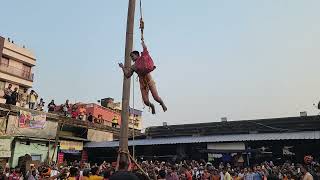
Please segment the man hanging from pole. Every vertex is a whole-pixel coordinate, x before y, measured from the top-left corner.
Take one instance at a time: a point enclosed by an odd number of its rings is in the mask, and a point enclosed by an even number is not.
[[[138,62],[146,61],[146,58],[150,58],[147,48],[143,40],[142,43],[143,51],[141,54],[137,51],[135,51],[131,52],[130,56],[132,60],[135,63],[130,67],[126,67],[121,63],[119,63],[120,69],[121,67],[126,78],[130,78],[133,74],[135,72],[138,74],[141,93],[144,104],[150,107],[152,111],[152,114],[156,114],[155,107],[150,101],[149,98],[149,93],[150,91],[152,95],[155,101],[156,101],[161,105],[164,112],[167,111],[167,108],[163,101],[159,95],[154,81],[150,73],[145,73],[140,71],[137,65],[137,61]]]

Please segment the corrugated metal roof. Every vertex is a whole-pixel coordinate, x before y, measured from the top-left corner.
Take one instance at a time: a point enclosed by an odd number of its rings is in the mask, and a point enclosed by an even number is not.
[[[149,139],[141,139],[133,141],[131,139],[128,143],[129,146],[136,145],[136,146],[151,145],[174,144],[202,143],[205,142],[227,142],[248,141],[271,140],[287,140],[310,139],[320,139],[320,131],[302,131],[300,132],[274,133],[249,134],[244,134],[222,135],[200,136],[195,137],[191,136],[181,137],[163,138]],[[119,141],[106,141],[104,142],[90,142],[85,144],[85,147],[91,148],[96,147],[119,147]]]

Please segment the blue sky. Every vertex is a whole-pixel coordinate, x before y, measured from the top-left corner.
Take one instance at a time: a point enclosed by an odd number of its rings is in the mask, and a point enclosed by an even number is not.
[[[203,0],[199,1],[173,0],[150,1],[143,0],[143,7],[145,22],[145,39],[157,67],[153,75],[161,95],[166,102],[169,109],[167,113],[162,113],[158,105],[158,114],[154,116],[144,109],[144,126],[161,125],[163,121],[173,124],[219,121],[221,117],[226,117],[230,120],[234,120],[291,116],[298,116],[300,111],[308,111],[308,114],[317,114],[316,109],[311,105],[320,99],[319,69],[320,65],[320,13],[319,9],[320,1],[314,0],[303,1],[299,0],[247,0],[231,1]],[[122,74],[116,63],[123,60],[127,9],[127,0],[119,0],[107,1],[103,0],[87,1],[83,0],[51,1],[30,0],[26,1],[11,0],[1,2],[2,25],[0,35],[9,37],[19,44],[24,44],[36,54],[37,60],[34,87],[47,102],[53,98],[60,104],[66,99],[73,101],[92,102],[104,97],[113,97],[117,100],[121,100],[122,88]],[[135,81],[135,106],[141,109],[142,106],[138,85]],[[136,11],[135,48],[140,49],[138,21],[138,11]]]

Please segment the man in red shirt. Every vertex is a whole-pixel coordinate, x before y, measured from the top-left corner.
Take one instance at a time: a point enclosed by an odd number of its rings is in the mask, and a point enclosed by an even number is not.
[[[142,98],[145,104],[146,105],[150,107],[152,111],[152,114],[155,114],[155,108],[153,104],[149,101],[149,93],[150,91],[155,101],[157,101],[162,107],[164,112],[167,111],[167,108],[159,95],[154,81],[150,73],[149,73],[145,75],[138,74],[138,73],[134,64],[130,67],[126,67],[121,63],[119,63],[119,65],[122,69],[125,76],[125,77],[130,78],[133,74],[135,72],[137,73],[139,77],[140,88],[141,92]],[[135,62],[140,58],[142,58],[139,52],[137,51],[133,51],[130,55],[133,61],[134,62]],[[141,53],[148,53],[147,48],[143,40],[142,42],[143,52]]]
[[[184,173],[187,180],[192,180],[192,176],[188,170],[186,165],[182,165],[181,170],[181,172],[183,175]]]

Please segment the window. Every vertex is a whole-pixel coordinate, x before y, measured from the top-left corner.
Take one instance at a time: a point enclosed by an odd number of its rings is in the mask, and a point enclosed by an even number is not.
[[[30,73],[31,71],[31,67],[26,65],[23,65],[23,71],[27,73]]]
[[[32,161],[41,161],[41,156],[43,155],[39,154],[32,154],[31,157],[32,157]]]
[[[22,74],[21,75],[25,78],[29,78],[30,77],[31,67],[23,64],[22,69]]]
[[[9,59],[4,57],[2,57],[1,60],[0,64],[4,66],[9,66]]]

